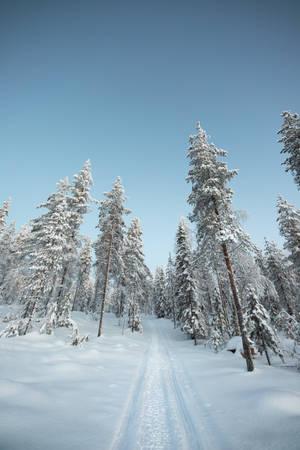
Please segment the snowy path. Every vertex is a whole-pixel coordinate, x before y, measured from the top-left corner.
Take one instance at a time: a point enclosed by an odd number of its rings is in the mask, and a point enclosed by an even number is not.
[[[222,449],[231,448],[226,443],[225,437],[221,435],[209,412],[209,410],[201,400],[200,396],[181,362],[177,359],[172,347],[173,343],[169,336],[170,328],[162,327],[163,323],[157,320],[148,320],[145,324],[145,331],[149,336],[149,347],[138,370],[138,374],[133,383],[125,412],[111,448],[115,450],[181,449],[196,450]]]
[[[106,314],[104,332],[100,341],[97,336],[98,323],[82,313],[73,313],[83,335],[89,333],[92,339],[82,347],[71,347],[68,329],[59,328],[50,336],[34,331],[27,336],[0,340],[0,450],[196,450],[299,450],[300,434],[300,375],[295,369],[283,367],[279,358],[272,357],[272,367],[268,366],[263,355],[255,358],[255,372],[248,373],[241,355],[223,351],[216,354],[203,345],[196,346],[178,329],[174,330],[170,320],[143,317],[144,334],[127,331],[122,335],[114,314]],[[6,310],[2,305],[2,315],[6,314]],[[7,324],[0,321],[0,329]]]

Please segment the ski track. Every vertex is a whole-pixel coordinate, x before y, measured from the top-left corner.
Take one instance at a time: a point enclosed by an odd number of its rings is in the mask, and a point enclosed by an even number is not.
[[[122,419],[111,446],[111,450],[214,450],[218,449],[223,450],[232,448],[215,422],[208,408],[206,408],[185,367],[170,350],[172,345],[167,330],[162,329],[158,321],[149,320],[146,325],[150,327],[151,338],[148,349],[143,358],[138,370],[137,376],[133,382]]]

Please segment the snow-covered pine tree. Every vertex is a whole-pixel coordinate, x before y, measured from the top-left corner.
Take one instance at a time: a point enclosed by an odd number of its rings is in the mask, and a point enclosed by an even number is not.
[[[77,248],[79,245],[79,238],[78,236],[81,223],[82,224],[84,215],[89,211],[89,203],[97,201],[90,196],[90,188],[93,184],[91,173],[91,167],[90,160],[87,160],[80,172],[74,175],[74,179],[73,184],[67,186],[67,201],[70,214],[69,219],[70,234],[69,239],[69,250],[65,252],[63,266],[63,270],[57,298],[58,300],[58,306],[60,305],[64,290],[66,292],[69,291],[73,282],[74,275],[76,271],[74,267],[77,260]]]
[[[75,310],[87,312],[87,304],[88,306],[90,292],[89,291],[90,280],[91,262],[91,240],[88,238],[85,243],[80,254],[78,275],[77,282],[77,286],[76,290],[72,309]]]
[[[224,345],[225,341],[224,336],[221,330],[219,316],[218,318],[217,314],[213,314],[212,318],[212,322],[210,328],[209,345],[212,349],[213,351],[217,353]]]
[[[282,128],[277,132],[282,136],[279,140],[279,142],[283,143],[283,147],[281,151],[282,154],[287,154],[286,160],[282,163],[286,166],[285,170],[291,172],[294,177],[294,180],[300,190],[300,116],[296,113],[292,113],[289,111],[284,111],[281,115],[283,118],[283,123]]]
[[[250,334],[250,339],[256,344],[258,351],[262,354],[264,351],[269,365],[271,365],[270,359],[267,348],[273,349],[273,352],[281,358],[283,362],[283,355],[280,347],[278,338],[275,332],[270,325],[270,320],[269,315],[265,308],[260,304],[257,296],[254,291],[250,290],[247,298],[246,321],[246,326]]]
[[[164,268],[163,266],[158,266],[156,269],[153,288],[153,297],[154,311],[155,315],[159,318],[165,318],[166,302],[166,278]]]
[[[26,225],[24,225],[12,241],[9,248],[10,255],[9,257],[10,263],[0,288],[0,295],[4,303],[10,304],[17,301],[21,302],[22,300],[23,292],[25,291],[26,281],[25,281],[28,275],[28,263],[27,258],[29,249],[28,247],[29,235],[28,230]],[[3,253],[1,250],[0,253],[3,257]],[[1,236],[0,241],[1,243]]]
[[[235,170],[228,171],[226,163],[217,161],[217,156],[226,157],[226,152],[217,148],[212,144],[207,143],[209,138],[201,128],[198,122],[197,129],[197,135],[190,137],[190,146],[188,154],[189,163],[191,167],[186,181],[192,183],[192,191],[188,198],[188,202],[193,208],[193,212],[189,217],[191,221],[196,223],[197,227],[197,236],[198,244],[207,255],[216,253],[216,245],[221,248],[226,266],[230,285],[238,318],[239,325],[242,337],[244,353],[246,358],[247,371],[253,371],[254,367],[250,351],[250,347],[244,324],[240,298],[237,290],[228,249],[228,244],[235,243],[239,243],[246,247],[250,245],[250,240],[238,224],[232,210],[232,206],[231,202],[233,191],[226,185],[238,172]]]
[[[295,340],[300,340],[300,324],[295,320],[294,316],[289,315],[286,311],[282,309],[278,314],[275,319],[274,322],[277,330],[282,331],[283,331],[286,337]]]
[[[48,306],[48,310],[47,312],[46,319],[40,329],[40,333],[43,334],[51,334],[53,333],[53,329],[56,328],[57,322],[57,303],[55,302],[51,302]]]
[[[0,235],[0,286],[2,286],[8,273],[12,266],[12,259],[13,261],[12,252],[12,247],[13,241],[15,237],[15,222],[14,222],[5,228]]]
[[[100,231],[97,241],[94,245],[96,257],[96,261],[95,265],[96,271],[95,296],[95,302],[96,304],[101,287],[103,290],[98,333],[98,337],[101,336],[104,310],[107,290],[110,274],[115,280],[122,275],[123,268],[122,253],[122,249],[124,238],[125,224],[123,216],[130,213],[123,205],[126,199],[124,195],[124,189],[121,183],[121,178],[118,176],[111,191],[104,193],[106,198],[101,201],[99,209],[99,222],[97,226]]]
[[[279,299],[281,307],[285,308],[290,315],[294,315],[295,311],[295,303],[297,288],[296,278],[291,266],[287,259],[274,242],[270,242],[265,239],[265,245],[266,267],[269,279],[272,281],[276,289]]]
[[[267,260],[260,248],[254,245],[255,256],[254,256],[257,267],[259,268],[260,274],[261,293],[259,295],[259,300],[270,314],[271,321],[273,321],[278,314],[282,308],[280,302],[274,283],[270,280],[268,271],[267,266]]]
[[[176,273],[175,264],[172,259],[171,254],[169,254],[168,263],[166,269],[166,291],[167,303],[170,305],[171,309],[171,317],[173,321],[174,328],[176,328],[176,318],[178,314],[177,310],[176,299]]]
[[[280,234],[285,238],[284,247],[289,253],[289,258],[293,265],[293,266],[297,273],[300,281],[300,210],[296,209],[293,205],[287,203],[287,201],[283,199],[283,197],[279,195],[277,204],[278,210],[278,218],[279,228]],[[299,163],[300,161],[300,155],[299,157]],[[300,148],[299,151],[300,154]],[[299,169],[300,172],[300,166]]]
[[[49,211],[41,216],[32,221],[31,235],[30,268],[30,273],[28,281],[28,299],[21,317],[29,319],[25,330],[25,334],[29,331],[36,310],[39,310],[41,315],[45,315],[45,310],[50,299],[55,281],[62,272],[64,255],[69,249],[69,238],[70,234],[69,219],[68,215],[69,211],[65,196],[65,191],[64,182],[59,182],[57,194],[53,194],[48,206]]]
[[[0,233],[2,232],[6,224],[6,216],[8,216],[8,213],[9,207],[11,203],[11,199],[9,197],[3,204],[2,208],[0,208]]]
[[[90,313],[95,313],[97,308],[97,304],[96,306],[94,302],[95,295],[94,297],[95,289],[94,281],[90,276],[89,278],[87,290],[87,296],[88,300],[87,307],[87,312]]]
[[[183,217],[180,220],[176,236],[176,293],[176,301],[178,309],[178,320],[181,324],[181,330],[190,335],[196,346],[198,337],[206,337],[208,333],[207,325],[198,300],[196,289],[196,285],[192,257],[191,238],[189,229]]]
[[[141,331],[141,323],[140,304],[142,299],[145,295],[145,280],[150,274],[149,270],[144,261],[144,255],[142,249],[143,245],[142,238],[142,230],[138,218],[134,218],[131,222],[124,243],[123,257],[124,269],[124,280],[126,296],[128,297],[128,326],[134,331]]]

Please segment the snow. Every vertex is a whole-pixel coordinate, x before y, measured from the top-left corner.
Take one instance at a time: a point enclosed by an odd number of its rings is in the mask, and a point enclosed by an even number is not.
[[[295,369],[283,366],[278,358],[272,355],[272,367],[268,366],[263,356],[255,359],[255,372],[246,372],[244,359],[237,353],[233,354],[225,350],[216,354],[203,345],[196,346],[179,330],[173,330],[171,320],[143,317],[144,334],[127,331],[122,336],[122,328],[117,325],[117,319],[111,314],[105,314],[102,338],[96,338],[98,323],[82,313],[73,313],[72,318],[79,324],[80,334],[90,334],[90,340],[81,347],[70,346],[69,329],[55,329],[53,335],[41,335],[35,331],[26,336],[0,339],[1,372],[0,391],[0,448],[4,450],[83,450],[185,449],[189,450],[204,449],[279,449],[298,450],[300,439],[300,375]],[[1,306],[1,318],[7,313],[7,306]],[[3,329],[7,324],[0,322]]]

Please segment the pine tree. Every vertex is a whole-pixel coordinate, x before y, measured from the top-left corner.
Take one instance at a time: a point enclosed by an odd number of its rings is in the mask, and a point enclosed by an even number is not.
[[[192,260],[192,253],[190,233],[189,229],[183,217],[181,218],[179,224],[176,236],[176,301],[178,309],[178,319],[181,324],[181,330],[190,335],[196,346],[198,337],[207,337],[207,326],[198,301],[196,289],[196,285]]]
[[[265,239],[266,268],[268,273],[269,279],[273,282],[279,297],[280,304],[290,315],[294,315],[295,309],[295,302],[297,290],[295,275],[291,269],[291,266],[287,259],[274,242],[270,242]]]
[[[0,235],[0,287],[4,283],[5,279],[11,268],[12,264],[12,249],[13,241],[15,237],[15,222],[4,229]]]
[[[226,152],[217,148],[212,144],[208,143],[208,137],[198,123],[197,127],[198,135],[190,137],[190,146],[188,156],[191,168],[186,181],[192,183],[192,191],[188,200],[189,204],[193,206],[193,212],[189,217],[191,221],[196,223],[198,244],[203,252],[209,256],[211,254],[216,254],[216,246],[220,247],[222,251],[225,263],[236,310],[243,343],[243,347],[248,371],[253,371],[254,367],[250,352],[250,347],[245,329],[240,299],[238,293],[235,281],[228,249],[228,244],[240,243],[245,247],[250,246],[250,242],[247,236],[238,224],[232,210],[231,199],[234,192],[226,185],[237,173],[236,169],[229,171],[225,163],[217,161],[217,156],[226,157]]]
[[[267,360],[269,365],[271,365],[269,356],[267,348],[271,348],[275,354],[277,354],[283,361],[283,355],[279,345],[279,341],[277,336],[275,332],[269,324],[270,320],[269,316],[267,312],[264,307],[260,304],[258,298],[254,292],[250,290],[247,300],[246,322],[246,326],[249,331],[250,335],[250,339],[254,342],[258,349],[261,354],[265,352]]]
[[[156,268],[155,278],[154,279],[153,294],[154,312],[158,319],[159,318],[164,318],[165,316],[166,304],[166,280],[164,268],[163,266],[160,266]]]
[[[17,301],[22,302],[23,293],[26,289],[26,279],[28,276],[28,256],[29,248],[28,244],[29,240],[29,233],[25,224],[14,238],[12,234],[12,238],[9,245],[9,255],[8,257],[9,261],[0,289],[0,295],[4,303],[10,304]],[[3,257],[3,248],[0,252]],[[0,238],[0,249],[1,247],[1,236]],[[5,232],[1,235],[5,237]],[[8,242],[6,238],[6,243]]]
[[[278,219],[280,233],[285,239],[284,247],[289,253],[289,258],[298,274],[300,280],[300,210],[296,209],[293,205],[289,204],[279,194],[277,203],[278,211]],[[300,163],[300,156],[299,161]]]
[[[96,265],[95,304],[97,300],[101,284],[103,284],[103,291],[99,324],[98,337],[101,336],[103,317],[110,272],[114,279],[122,275],[123,263],[121,255],[124,238],[125,223],[123,216],[131,212],[125,208],[123,204],[126,199],[124,195],[124,189],[121,183],[121,178],[118,176],[111,191],[103,194],[107,197],[100,203],[99,212],[99,220],[98,227],[100,231],[98,239],[94,245],[96,256]]]
[[[87,311],[87,306],[89,302],[89,294],[90,296],[89,288],[90,282],[91,260],[91,240],[87,239],[85,244],[81,252],[79,260],[79,269],[78,273],[77,286],[76,290],[72,310]]]
[[[28,319],[28,323],[25,331],[25,335],[29,330],[35,313],[37,308],[43,316],[51,295],[55,281],[62,270],[63,266],[63,258],[65,254],[69,249],[69,242],[70,230],[68,216],[69,212],[66,200],[64,194],[64,183],[58,183],[58,192],[54,194],[48,204],[49,211],[43,215],[37,218],[32,221],[31,236],[30,267],[30,273],[28,281],[28,299],[25,306],[22,317]]]
[[[176,319],[178,312],[177,313],[176,296],[176,273],[175,264],[172,259],[171,254],[169,254],[168,262],[166,270],[166,291],[167,303],[170,305],[171,309],[171,313],[170,317],[172,318],[173,322],[174,328],[176,328]]]
[[[142,229],[137,218],[134,218],[131,222],[125,239],[123,252],[124,274],[124,278],[125,292],[129,299],[128,318],[128,325],[133,330],[140,331],[141,325],[140,304],[146,293],[145,288],[145,280],[151,274],[144,261],[144,255],[142,249],[143,245],[142,238]]]
[[[45,322],[43,324],[40,329],[40,333],[43,334],[51,334],[53,333],[53,329],[56,328],[57,324],[57,303],[55,302],[51,302],[48,306],[48,310]]]
[[[82,224],[84,215],[89,211],[89,203],[96,202],[90,195],[90,188],[93,184],[92,176],[90,172],[91,168],[90,162],[88,159],[79,173],[74,175],[74,180],[72,185],[66,184],[66,195],[69,211],[69,225],[70,229],[69,242],[69,248],[64,255],[63,269],[58,296],[58,304],[60,304],[60,300],[63,295],[64,288],[67,293],[71,286],[73,281],[72,278],[77,257],[77,248],[79,245],[79,240],[78,236],[81,223]]]
[[[294,114],[289,111],[284,111],[281,115],[283,118],[283,124],[281,128],[278,133],[282,136],[279,140],[279,142],[283,143],[283,147],[281,151],[282,154],[288,154],[285,160],[282,164],[286,165],[286,172],[290,171],[294,177],[294,180],[300,190],[300,119],[298,114],[294,112]]]
[[[9,207],[11,203],[11,199],[10,198],[4,202],[2,208],[0,208],[0,233],[2,232],[6,224],[6,216],[8,216],[8,213]]]

